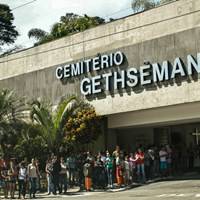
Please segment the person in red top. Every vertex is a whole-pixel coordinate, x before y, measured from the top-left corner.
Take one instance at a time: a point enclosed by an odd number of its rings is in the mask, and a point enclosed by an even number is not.
[[[146,179],[145,175],[144,162],[144,152],[140,149],[142,148],[138,148],[137,152],[135,154],[135,161],[137,169],[138,180],[143,183],[145,183]]]

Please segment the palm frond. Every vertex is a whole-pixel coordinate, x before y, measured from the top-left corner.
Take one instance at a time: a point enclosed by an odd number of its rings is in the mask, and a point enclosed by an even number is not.
[[[54,117],[54,125],[56,129],[60,129],[62,126],[67,117],[68,117],[72,114],[73,110],[77,108],[79,104],[79,103],[78,99],[74,96],[71,97],[67,99],[66,99],[60,103],[56,111],[56,113]]]

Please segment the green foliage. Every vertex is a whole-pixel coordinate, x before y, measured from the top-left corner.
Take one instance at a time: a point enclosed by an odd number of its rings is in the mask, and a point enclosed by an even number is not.
[[[78,105],[78,101],[75,97],[71,97],[71,98],[61,101],[54,113],[51,110],[51,105],[41,101],[37,100],[32,103],[31,107],[32,107],[31,111],[30,116],[33,122],[37,124],[39,128],[41,133],[42,133],[41,136],[46,143],[49,151],[54,152],[56,152],[55,153],[59,151],[60,144],[62,143],[63,130],[65,121],[77,107]]]
[[[49,148],[50,149],[52,149],[54,147],[54,143],[56,139],[56,130],[55,130],[52,118],[50,107],[50,105],[45,102],[41,102],[38,100],[36,100],[32,102],[31,107],[30,117],[32,121],[38,125],[41,131],[43,139],[45,140]]]
[[[133,10],[135,13],[146,10],[150,9],[162,4],[174,1],[175,0],[133,0],[132,2],[132,6]]]
[[[47,35],[48,33],[42,30],[43,29],[34,28],[30,30],[29,29],[28,36],[30,38],[35,38],[36,40],[40,40],[44,39]]]
[[[19,34],[16,30],[14,25],[13,24],[14,17],[8,5],[2,4],[0,4],[0,45],[9,44],[15,43],[14,42],[15,40]]]
[[[25,124],[24,120],[26,117],[26,113],[28,110],[24,100],[17,97],[16,96],[13,91],[5,90],[1,90],[0,93],[0,139],[1,151],[2,149],[4,155],[11,155],[15,152],[13,152],[13,148],[17,142],[16,138],[19,136],[21,131]]]
[[[87,104],[82,104],[82,106],[67,120],[65,128],[65,142],[68,144],[87,144],[91,143],[96,140],[103,130],[102,129],[102,118],[96,114],[96,113],[93,107]]]
[[[30,161],[32,158],[36,158],[40,160],[38,161],[42,161],[41,163],[45,164],[44,161],[45,159],[46,161],[49,152],[48,151],[47,145],[41,135],[43,133],[39,132],[41,131],[37,125],[28,124],[22,131],[20,137],[18,137],[17,143],[14,148],[15,156],[16,157],[20,160],[26,159]]]
[[[65,151],[67,145],[68,150],[73,144],[89,144],[98,138],[102,131],[102,121],[101,117],[97,116],[93,107],[75,97],[70,97],[62,100],[55,110],[52,112],[52,105],[46,101],[36,100],[29,104],[29,108],[25,103],[24,99],[17,98],[13,91],[5,90],[0,91],[0,143],[1,151],[6,158],[15,157],[21,160],[25,158],[29,160],[34,157],[36,157],[43,162],[50,153],[61,153]],[[31,121],[27,120],[27,116],[30,116]]]
[[[8,90],[2,90],[0,94],[0,121],[6,120],[10,115],[12,112],[13,96],[13,92]]]
[[[64,130],[63,130],[66,120],[67,119],[71,116],[74,111],[75,110],[79,107],[79,103],[80,103],[78,99],[77,98],[73,96],[74,97],[70,97],[61,101],[57,108],[56,113],[54,116],[54,120],[53,118],[55,128],[60,132],[63,133]]]
[[[1,122],[0,127],[0,142],[1,148],[3,155],[7,157],[8,158],[13,157],[15,154],[14,150],[13,152],[13,147],[17,144],[17,140],[16,139],[19,135],[20,134],[20,130],[22,126],[19,122],[17,123],[15,123]]]
[[[133,7],[134,12],[137,12],[150,9],[150,8],[154,8],[156,5],[155,0],[133,0],[132,5],[132,9]]]
[[[61,16],[60,21],[56,23],[53,25],[51,30],[50,33],[48,33],[40,29],[31,29],[28,34],[29,37],[34,37],[37,41],[36,45],[48,42],[62,37],[70,35],[75,33],[80,32],[85,30],[99,25],[105,23],[105,21],[104,19],[97,16],[93,17],[87,16],[88,15],[80,16],[73,13],[68,13],[64,16]]]
[[[4,89],[0,91],[0,123],[2,122],[6,122],[8,123],[12,121],[22,120],[25,119],[26,115],[26,113],[25,113],[28,109],[28,108],[25,103],[25,101],[23,98],[19,98],[13,93],[15,92],[8,90]]]

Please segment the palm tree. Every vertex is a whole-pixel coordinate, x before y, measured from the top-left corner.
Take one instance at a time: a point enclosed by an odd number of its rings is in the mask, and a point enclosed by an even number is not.
[[[34,29],[29,30],[28,35],[29,38],[33,38],[38,41],[44,40],[44,38],[48,36],[48,33],[45,31],[41,29],[37,28],[32,28]]]
[[[157,5],[156,4],[155,0],[133,0],[132,3],[132,8],[135,13],[146,10],[153,8]]]
[[[47,145],[43,138],[42,138],[41,134],[37,134],[40,132],[39,128],[36,124],[28,123],[30,124],[26,124],[21,130],[20,139],[19,137],[17,143],[14,148],[15,154],[17,158],[22,159],[26,158],[26,159],[30,160],[34,157],[37,157],[39,160],[41,164],[41,167],[45,167],[45,164],[44,159],[45,161],[48,157],[48,152]]]
[[[133,0],[132,3],[132,8],[135,13],[146,10],[153,8],[162,4],[168,3],[173,1],[177,1],[175,0]]]
[[[27,107],[24,99],[22,97],[21,99],[15,96],[14,92],[12,90],[2,89],[4,90],[0,91],[0,123],[9,123],[14,121],[15,122],[26,119],[27,115],[28,107]]]
[[[20,133],[21,129],[25,123],[25,119],[27,115],[28,108],[26,106],[24,99],[20,99],[16,97],[13,91],[4,89],[0,92],[0,141],[1,149],[5,155],[5,151],[9,153],[10,150],[16,142],[16,138]]]
[[[88,16],[86,15],[82,16],[72,13],[66,13],[66,15],[62,16],[61,17],[59,22],[54,23],[49,33],[37,28],[32,29],[28,32],[28,36],[29,38],[33,38],[37,40],[37,43],[34,44],[36,45],[48,42],[56,39],[59,38],[73,34],[78,32],[83,31],[89,28],[94,27],[101,24],[105,23],[105,20],[102,18],[97,16],[93,17]]]
[[[52,112],[52,106],[48,103],[37,100],[32,103],[31,113],[30,111],[32,121],[38,125],[40,129],[41,135],[46,142],[48,147],[49,151],[54,152],[58,152],[60,145],[62,142],[62,140],[64,132],[64,126],[66,121],[72,114],[80,105],[81,104],[79,100],[75,97],[70,97],[70,98],[63,100],[58,106],[55,112]]]

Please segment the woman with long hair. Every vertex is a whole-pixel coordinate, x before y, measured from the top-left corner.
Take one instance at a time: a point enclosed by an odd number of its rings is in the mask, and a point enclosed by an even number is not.
[[[144,153],[141,148],[138,148],[137,152],[135,154],[135,160],[137,168],[137,174],[139,182],[144,183],[146,182],[146,178],[144,164]]]
[[[1,168],[1,176],[3,185],[4,195],[6,199],[8,198],[9,184],[9,182],[10,178],[8,173],[9,169],[8,171],[9,167],[8,165],[4,160],[3,166]]]
[[[45,171],[46,173],[48,188],[47,186],[48,194],[49,195],[54,192],[53,185],[52,177],[53,165],[52,160],[53,159],[49,158],[46,163]]]
[[[9,181],[9,185],[10,195],[13,200],[14,198],[16,186],[17,174],[17,172],[16,167],[14,161],[11,160],[10,163],[8,170]]]

